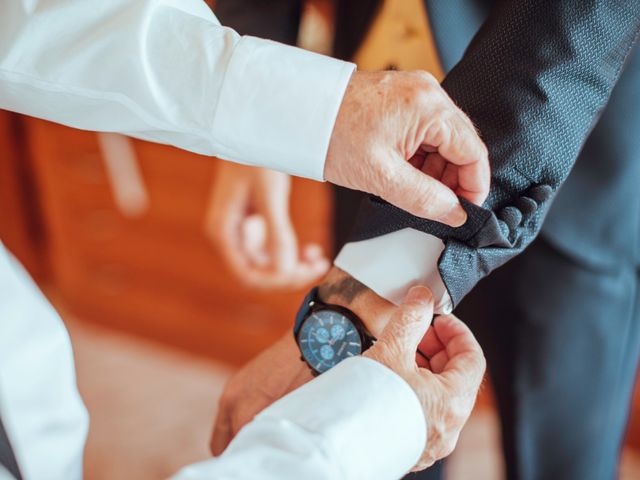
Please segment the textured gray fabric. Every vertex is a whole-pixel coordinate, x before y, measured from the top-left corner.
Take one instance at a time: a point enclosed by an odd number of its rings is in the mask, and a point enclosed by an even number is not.
[[[453,228],[438,222],[418,218],[376,197],[368,197],[363,203],[350,241],[363,240],[409,227],[427,232],[446,241],[457,240],[474,248],[493,247],[515,248],[517,240],[517,232],[526,216],[533,216],[539,208],[549,200],[553,192],[547,184],[531,187],[525,196],[520,197],[514,202],[516,206],[507,206],[496,213],[461,199],[462,204],[468,215],[468,221],[462,227]],[[371,225],[375,225],[375,229],[371,230]]]
[[[542,228],[541,234],[553,244],[593,269],[611,269],[630,264],[640,265],[640,191],[639,187],[640,175],[640,46],[636,46],[631,58],[615,88],[612,96],[598,124],[589,137],[571,174],[559,192]]]
[[[538,237],[525,252],[478,284],[455,312],[469,324],[485,352],[502,423],[502,435],[507,478],[535,479],[595,480],[616,478],[640,352],[640,188],[640,50],[636,47],[598,123],[590,135],[568,179],[558,193]],[[422,480],[440,479],[424,473]]]
[[[492,186],[490,194],[482,209],[466,207],[470,215],[469,225],[453,232],[435,224],[395,212],[376,199],[369,199],[358,221],[352,239],[361,240],[409,226],[437,235],[445,240],[446,246],[439,262],[439,271],[456,306],[479,280],[523,250],[537,236],[551,202],[546,192],[556,192],[566,178],[584,142],[607,100],[631,49],[637,41],[640,30],[640,1],[547,1],[522,0],[497,2],[461,60],[447,76],[442,86],[476,124],[489,148],[492,168]]]
[[[5,430],[1,417],[0,418],[0,465],[1,465],[18,480],[21,480],[21,475],[13,450]]]
[[[530,480],[616,480],[640,351],[640,280],[632,264],[612,269],[596,269],[553,247],[541,234],[527,250],[478,284],[457,309],[456,314],[467,323],[480,343],[487,360],[493,390],[502,423],[502,439],[507,479]],[[420,480],[440,478],[424,473]]]
[[[507,478],[531,479],[596,480],[615,477],[638,353],[638,305],[629,307],[640,278],[629,280],[629,271],[640,269],[640,207],[637,181],[640,176],[640,139],[638,98],[640,81],[640,48],[636,48],[634,63],[627,66],[602,117],[591,134],[569,178],[557,194],[538,239],[526,252],[479,284],[462,304],[458,315],[469,323],[486,353],[502,421],[502,435],[506,458]],[[460,61],[469,43],[493,8],[494,0],[428,0],[428,11],[442,64],[447,72]],[[336,55],[349,60],[359,45],[379,6],[380,0],[338,0]],[[414,221],[409,215],[373,200],[364,204],[359,229],[378,222],[382,231],[392,231]],[[235,25],[257,22],[271,29],[271,38],[282,38],[278,8],[256,14],[251,5],[258,0],[219,0],[219,4],[235,3],[234,15],[253,18],[250,22],[233,19]],[[432,222],[427,227],[443,238],[450,234],[464,244],[490,215],[472,207],[471,223],[458,233]],[[495,219],[486,221],[495,226],[501,220],[512,229],[526,218],[515,202],[496,210]],[[408,475],[406,479],[442,479],[442,462],[425,471]],[[546,133],[535,134],[537,139],[554,135],[555,126],[540,124]],[[335,209],[345,215],[347,198],[339,197]],[[526,195],[539,205],[546,201],[533,190]],[[478,82],[483,82],[484,65],[476,63]],[[526,209],[532,206],[527,200],[520,206]],[[506,43],[513,33],[504,31]],[[550,243],[558,248],[552,253]],[[633,264],[630,254],[637,255]]]

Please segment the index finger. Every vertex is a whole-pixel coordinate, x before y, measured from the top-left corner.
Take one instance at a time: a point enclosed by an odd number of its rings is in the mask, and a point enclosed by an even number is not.
[[[468,389],[470,385],[479,386],[483,378],[486,366],[486,362],[480,346],[470,329],[461,321],[452,315],[437,317],[433,327],[445,348],[449,359],[441,374],[447,377],[459,388]]]
[[[210,442],[210,449],[213,455],[217,456],[221,455],[231,441],[232,436],[232,432],[229,414],[228,413],[228,409],[221,407],[216,417],[214,428]]]
[[[459,194],[473,203],[480,204],[485,200],[489,192],[490,182],[490,169],[487,148],[468,117],[449,100],[447,106],[438,115],[433,129],[429,130],[424,140],[425,144],[437,148],[438,153],[449,162],[460,167],[460,176],[459,180],[460,190]]]

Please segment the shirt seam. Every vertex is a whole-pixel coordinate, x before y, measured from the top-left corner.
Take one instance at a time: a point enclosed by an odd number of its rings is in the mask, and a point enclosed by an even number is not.
[[[2,76],[9,82],[15,84],[26,84],[33,88],[42,90],[53,93],[66,93],[81,98],[86,98],[94,100],[108,100],[135,111],[150,126],[159,129],[179,133],[194,134],[198,134],[208,138],[208,132],[203,129],[180,129],[169,123],[159,122],[145,112],[143,108],[137,103],[132,101],[124,95],[116,92],[104,92],[82,88],[76,86],[42,80],[36,76],[0,68],[0,76]],[[19,81],[22,79],[26,81]]]

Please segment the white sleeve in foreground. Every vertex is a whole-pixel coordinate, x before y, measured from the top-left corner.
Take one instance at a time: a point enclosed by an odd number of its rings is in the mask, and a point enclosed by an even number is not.
[[[398,306],[412,286],[421,285],[429,287],[433,294],[435,305],[435,313],[444,314],[450,313],[452,309],[452,302],[438,270],[438,261],[445,244],[437,237],[411,228],[407,228],[364,241],[347,243],[339,253],[334,262],[337,267],[345,271],[379,295]]]
[[[0,108],[87,130],[120,133],[246,164],[262,166],[322,181],[326,153],[339,107],[354,68],[352,64],[266,40],[240,36],[231,29],[222,27],[203,0],[95,0],[5,0],[0,7]]]
[[[416,395],[406,382],[390,370],[377,362],[363,357],[356,357],[344,361],[325,374],[286,396],[265,410],[243,429],[220,457],[186,467],[175,476],[173,480],[235,479],[255,479],[258,472],[261,480],[328,480],[394,480],[403,476],[419,459],[426,441],[426,426],[423,412]]]

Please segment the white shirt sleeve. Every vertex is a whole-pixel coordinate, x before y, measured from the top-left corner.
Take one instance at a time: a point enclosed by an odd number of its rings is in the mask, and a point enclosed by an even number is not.
[[[411,287],[421,285],[429,287],[434,297],[434,312],[440,314],[449,314],[452,310],[452,302],[438,270],[438,261],[444,248],[444,243],[438,237],[410,228],[406,228],[401,230],[363,241],[347,243],[339,253],[334,262],[337,267],[345,271],[382,297],[399,306]]]
[[[14,480],[14,476],[9,473],[1,464],[0,466],[0,480]]]
[[[354,68],[352,64],[262,39],[240,36],[232,30],[221,26],[203,0],[4,0],[0,8],[0,108],[38,117],[82,129],[120,133],[242,163],[262,166],[322,181],[326,153],[337,113]]]
[[[273,404],[244,427],[221,456],[186,467],[175,476],[174,480],[230,479],[295,480],[360,480],[394,480],[403,476],[419,459],[426,441],[426,426],[423,412],[416,395],[406,382],[390,370],[377,362],[363,357],[356,357],[344,361],[331,370]]]

